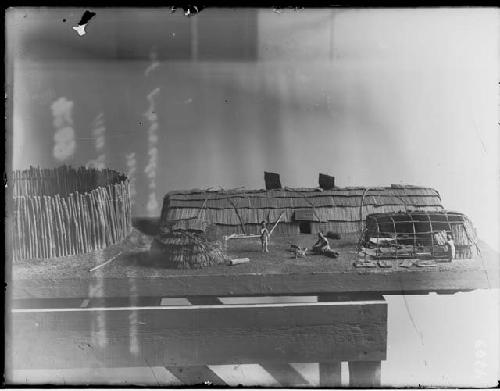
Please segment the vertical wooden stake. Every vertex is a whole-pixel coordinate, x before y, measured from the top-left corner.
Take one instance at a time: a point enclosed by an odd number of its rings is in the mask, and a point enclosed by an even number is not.
[[[45,257],[47,258],[51,258],[51,240],[50,231],[51,223],[50,225],[48,206],[46,202],[46,198],[47,197],[42,194],[40,197],[41,203],[41,212],[43,216],[44,214],[44,221],[46,236],[46,253]],[[45,182],[41,181],[43,187],[44,183]],[[44,191],[44,189],[41,190]]]
[[[65,256],[67,255],[67,243],[65,226],[63,218],[62,205],[60,199],[59,194],[55,194],[55,202],[57,213],[57,222],[60,228],[61,232],[61,247],[62,255]]]
[[[50,257],[56,257],[55,249],[56,249],[57,234],[55,230],[56,225],[55,224],[52,211],[52,198],[54,197],[49,196],[45,196],[45,201],[47,209],[48,214],[49,230],[49,249],[50,249],[49,253]]]
[[[31,235],[33,237],[34,245],[34,252],[33,256],[34,258],[38,258],[40,257],[39,244],[39,237],[40,233],[38,221],[37,219],[36,204],[34,197],[29,197],[30,205],[30,213],[33,217],[33,223]]]
[[[66,235],[67,255],[71,255],[73,254],[72,237],[72,231],[70,221],[69,209],[67,204],[66,202],[66,198],[61,198],[63,211],[64,225],[66,233]]]
[[[57,200],[55,196],[55,195],[52,197],[50,197],[52,206],[51,205],[53,217],[52,215],[53,221],[54,227],[55,227],[54,231],[56,235],[55,250],[55,256],[58,257],[62,256],[62,233],[58,218],[57,204]]]

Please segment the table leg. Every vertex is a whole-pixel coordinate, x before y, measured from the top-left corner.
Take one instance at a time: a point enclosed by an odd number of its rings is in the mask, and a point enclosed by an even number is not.
[[[323,362],[319,364],[320,382],[320,388],[335,388],[341,386],[341,362]]]
[[[363,388],[368,387],[380,387],[381,383],[381,361],[353,361],[348,363],[349,373],[349,387],[359,387]]]
[[[297,371],[288,363],[260,363],[261,367],[265,369],[282,387],[309,387],[311,386],[307,380]]]

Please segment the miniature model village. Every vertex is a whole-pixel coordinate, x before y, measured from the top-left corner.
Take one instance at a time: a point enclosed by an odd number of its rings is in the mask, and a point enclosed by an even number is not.
[[[264,173],[265,190],[236,189],[172,191],[165,195],[157,229],[153,234],[142,233],[132,223],[128,181],[126,177],[112,170],[61,167],[52,171],[35,168],[14,174],[13,256],[15,263],[32,260],[77,259],[86,259],[94,265],[89,270],[137,266],[168,270],[196,269],[236,270],[268,272],[289,266],[305,271],[309,268],[323,270],[339,268],[344,271],[426,269],[457,262],[466,262],[479,253],[478,240],[471,221],[462,213],[447,211],[442,204],[439,192],[433,189],[406,185],[392,185],[388,187],[336,187],[334,177],[320,173],[317,188],[290,188],[281,186],[279,174]]]

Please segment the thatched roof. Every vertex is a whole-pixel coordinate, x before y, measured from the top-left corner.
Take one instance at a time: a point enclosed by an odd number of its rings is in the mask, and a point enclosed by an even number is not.
[[[283,213],[281,223],[289,223],[295,221],[304,210],[312,210],[312,221],[319,222],[337,221],[352,222],[360,221],[360,206],[363,205],[362,220],[369,213],[383,213],[410,210],[442,210],[441,198],[435,189],[412,186],[394,185],[390,187],[362,188],[338,188],[330,190],[323,190],[319,188],[287,188],[276,190],[226,190],[208,191],[198,190],[169,192],[164,199],[162,214],[162,224],[168,223],[173,229],[184,229],[204,230],[207,224],[231,225],[236,226],[242,224],[259,224],[262,220],[275,221]]]
[[[154,259],[160,261],[163,266],[171,268],[184,269],[195,269],[225,263],[226,259],[225,252],[221,243],[216,241],[210,242],[203,236],[187,232],[173,232],[175,233],[163,234],[155,237],[151,245],[150,256]]]

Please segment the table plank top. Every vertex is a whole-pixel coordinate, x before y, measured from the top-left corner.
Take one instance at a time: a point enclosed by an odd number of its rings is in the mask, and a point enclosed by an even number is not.
[[[177,296],[220,295],[225,296],[324,293],[341,293],[374,292],[390,294],[429,292],[452,292],[499,287],[499,254],[484,244],[480,243],[481,255],[470,259],[457,259],[450,263],[438,263],[434,266],[420,267],[415,265],[408,268],[401,266],[403,260],[389,260],[391,268],[357,268],[352,265],[360,257],[353,244],[341,244],[334,248],[341,254],[337,259],[316,255],[296,259],[285,247],[286,241],[271,240],[269,254],[260,253],[260,243],[249,241],[237,248],[229,248],[228,255],[234,258],[249,258],[250,262],[233,266],[223,264],[196,270],[182,270],[165,268],[157,259],[154,263],[147,259],[147,252],[135,243],[126,242],[97,252],[64,258],[27,260],[14,263],[6,275],[11,282],[6,289],[12,298],[88,297],[90,291],[93,296],[121,297],[134,295],[139,296]],[[305,242],[311,238],[302,237]]]

